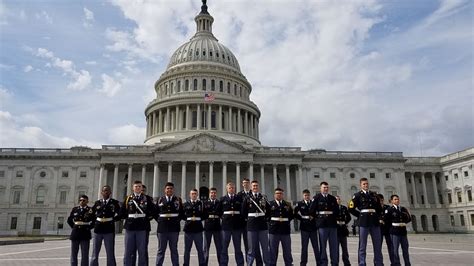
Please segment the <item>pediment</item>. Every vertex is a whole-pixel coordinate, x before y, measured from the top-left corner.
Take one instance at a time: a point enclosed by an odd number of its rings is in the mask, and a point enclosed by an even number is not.
[[[236,143],[229,141],[217,136],[211,134],[205,133],[201,133],[158,148],[157,151],[168,153],[234,153],[244,153],[248,151],[245,147]]]

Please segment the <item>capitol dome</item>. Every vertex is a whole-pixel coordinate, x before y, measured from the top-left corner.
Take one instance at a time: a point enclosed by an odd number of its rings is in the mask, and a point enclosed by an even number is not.
[[[258,108],[250,99],[252,88],[250,84],[242,73],[237,59],[229,49],[218,41],[211,31],[214,20],[207,10],[207,6],[204,1],[200,13],[195,17],[196,27],[196,33],[190,40],[179,47],[173,54],[165,71],[155,83],[156,98],[146,107],[145,113],[147,121],[147,127],[145,144],[152,144],[178,140],[202,133],[210,133],[228,140],[254,145],[260,145],[259,136],[259,126],[260,112]]]

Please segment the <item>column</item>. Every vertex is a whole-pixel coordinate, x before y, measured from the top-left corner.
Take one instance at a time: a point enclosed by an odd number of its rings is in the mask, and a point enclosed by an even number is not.
[[[438,188],[437,190],[436,176],[436,172],[432,172],[431,175],[432,175],[433,189],[434,193],[435,203],[437,207],[440,207],[439,197]]]
[[[298,176],[297,189],[297,193],[295,194],[299,195],[299,193],[302,193],[303,182],[302,177],[303,179],[302,169],[302,165],[298,165]]]
[[[153,119],[152,134],[150,135],[155,135],[157,133],[156,126],[157,128],[156,113],[154,110],[153,115]]]
[[[245,120],[244,124],[245,122],[244,130],[244,134],[248,135],[249,133],[248,129],[249,127],[248,111],[245,111],[245,115],[244,122]]]
[[[275,164],[273,164],[273,175],[274,187],[273,189],[278,187],[277,171],[277,165]]]
[[[213,172],[214,172],[213,170],[214,162],[210,161],[212,162],[209,162],[209,188],[210,188],[214,187]]]
[[[195,188],[199,190],[200,184],[200,175],[199,177],[200,171],[200,162],[195,162],[196,167],[195,172]]]
[[[119,165],[117,164],[115,164],[113,180],[113,186],[112,197],[116,199],[118,199],[119,198],[117,192],[118,194],[118,182],[119,184],[118,177],[118,170]]]
[[[413,199],[413,203],[416,209],[417,208],[419,207],[417,200],[417,194],[415,181],[414,174],[415,173],[409,172],[409,176],[412,187]]]
[[[99,184],[98,199],[102,198],[101,197],[101,193],[102,187],[104,183],[104,164],[102,164],[100,165],[99,176]]]
[[[217,118],[218,116],[218,130],[222,131],[223,130],[222,119],[222,105],[219,105],[219,106],[218,113],[219,111]]]
[[[187,172],[186,166],[186,162],[182,162],[182,167],[181,184],[181,197],[184,199],[186,195],[186,170]]]
[[[189,105],[190,104],[186,105],[186,126],[185,124],[186,128],[184,129],[189,130],[190,126],[189,128],[190,122],[190,109]]]
[[[240,162],[236,162],[236,192],[238,192],[241,190],[239,189],[241,184],[240,177]]]
[[[197,130],[200,130],[201,128],[201,114],[202,116],[201,112],[200,105],[199,103],[197,106]]]
[[[170,131],[170,110],[169,106],[166,110],[165,121],[165,127],[164,131],[166,132]]]
[[[292,202],[291,191],[290,176],[290,172],[289,165],[285,165],[286,177],[286,193],[288,201]]]
[[[222,176],[223,181],[222,182],[223,188],[222,192],[222,195],[224,195],[228,192],[226,191],[227,179],[227,162],[224,161],[223,163]]]
[[[254,129],[253,131],[254,123],[254,117],[252,113],[250,113],[250,124],[249,135],[253,137],[254,137]]]
[[[422,184],[423,192],[424,196],[425,204],[424,204],[427,209],[428,207],[429,209],[430,205],[428,201],[428,197],[426,185],[425,174],[424,172],[421,172]]]
[[[176,122],[174,121],[176,121],[175,118],[176,117],[175,113],[171,110],[170,111],[170,131],[175,131]]]
[[[259,121],[260,120],[256,119],[256,138],[259,139]]]
[[[163,122],[162,111],[160,108],[159,112],[158,121],[159,119],[158,124],[158,131],[157,129],[158,133],[164,132],[163,131]]]
[[[233,131],[232,114],[232,108],[233,107],[229,106],[228,119],[228,131],[232,132]]]
[[[141,178],[142,184],[145,184],[146,182],[146,164],[143,164],[142,167],[142,171]],[[150,187],[149,186],[147,190],[148,192],[150,191]]]
[[[179,111],[180,113],[179,106],[176,106],[176,125],[175,129],[176,131],[180,130],[180,121],[179,116],[180,118]]]
[[[211,130],[211,116],[212,108],[210,104],[208,104],[207,122],[207,129],[210,130]]]
[[[126,190],[127,192],[126,191],[127,195],[132,189],[132,180],[133,176],[132,178],[133,168],[133,164],[129,164],[128,167],[128,171],[127,186]]]
[[[172,182],[172,166],[173,162],[168,162],[168,171],[167,182]]]
[[[260,175],[261,181],[260,179],[261,185],[262,194],[265,194],[265,180],[264,169],[265,165],[263,164],[261,164],[260,167]]]
[[[237,131],[238,133],[242,133],[243,129],[242,131],[241,115],[241,110],[239,109],[237,109],[237,125],[238,129]]]
[[[154,199],[156,199],[159,195],[159,169],[158,162],[155,162],[154,165],[153,183],[153,194],[152,194]]]
[[[249,162],[249,171],[248,178],[252,181],[254,178],[254,166],[253,162]]]

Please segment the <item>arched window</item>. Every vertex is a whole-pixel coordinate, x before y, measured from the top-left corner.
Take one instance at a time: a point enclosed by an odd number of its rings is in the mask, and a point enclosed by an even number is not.
[[[215,91],[215,81],[213,78],[211,81],[211,91]]]
[[[230,95],[231,86],[229,81],[227,84],[227,93],[229,93]]]
[[[46,189],[42,186],[40,186],[37,188],[36,195],[36,204],[44,204],[45,200],[46,193]]]
[[[198,56],[199,56],[199,49],[196,49],[195,55]]]
[[[177,92],[180,92],[181,90],[181,82],[179,79],[177,82]]]
[[[234,84],[234,95],[237,95],[237,86],[238,85]]]
[[[223,83],[222,79],[219,83],[219,88],[220,92],[223,92]]]
[[[185,81],[185,91],[188,91],[189,89],[189,81],[187,78]]]
[[[206,79],[203,79],[202,82],[202,90],[204,90],[205,92],[206,88]]]
[[[194,78],[193,85],[193,90],[197,90],[197,88],[198,84],[196,83],[198,83],[196,78],[195,80]]]

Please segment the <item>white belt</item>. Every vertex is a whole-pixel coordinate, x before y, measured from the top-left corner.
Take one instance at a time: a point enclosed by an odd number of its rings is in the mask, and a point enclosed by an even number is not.
[[[190,221],[201,221],[201,217],[187,217],[187,219],[185,220]]]
[[[223,214],[232,215],[236,214],[240,214],[240,211],[224,211]]]
[[[333,214],[333,211],[319,211],[319,214],[322,215],[328,215]]]
[[[301,216],[302,219],[310,219],[310,216]]]
[[[337,224],[340,225],[345,225],[345,221],[337,221]]]
[[[169,218],[172,217],[177,217],[180,215],[177,213],[168,213],[164,214],[160,214],[159,217]]]
[[[377,211],[374,209],[364,209],[359,212],[363,213],[374,213]]]
[[[248,213],[248,217],[261,217],[266,215],[263,213]]]
[[[106,222],[113,221],[113,218],[109,217],[111,218],[98,218],[100,217],[96,218],[97,221],[102,222]]]
[[[146,214],[128,214],[128,218],[142,218],[146,217]]]
[[[76,225],[89,225],[92,223],[90,222],[76,221],[73,223]]]
[[[212,219],[216,219],[221,218],[217,215],[209,215],[208,218]]]
[[[405,227],[406,225],[406,223],[392,223],[392,226],[401,227]]]
[[[274,221],[285,222],[289,221],[289,218],[272,217],[271,216],[271,221]]]

